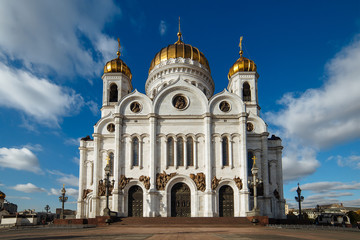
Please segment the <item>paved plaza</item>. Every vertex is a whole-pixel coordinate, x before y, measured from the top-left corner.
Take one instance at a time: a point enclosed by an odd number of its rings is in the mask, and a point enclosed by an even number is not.
[[[360,231],[349,231],[349,229],[342,230],[340,229],[335,230],[313,229],[290,229],[263,227],[222,227],[218,226],[204,227],[174,226],[166,227],[144,227],[124,226],[113,225],[104,227],[90,228],[51,228],[45,227],[39,228],[3,229],[0,230],[0,239],[32,239],[36,240],[55,239],[117,239],[121,240],[126,239],[132,240],[149,239],[169,239],[173,240],[180,239],[186,239],[193,240],[197,239],[216,240],[220,240],[225,239],[229,240],[236,239],[244,240],[257,239],[275,239],[279,240],[286,239],[292,240],[293,239],[323,240],[336,239],[353,240],[360,239]]]

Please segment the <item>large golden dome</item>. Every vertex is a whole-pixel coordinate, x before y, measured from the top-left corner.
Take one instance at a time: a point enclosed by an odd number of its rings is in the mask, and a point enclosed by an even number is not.
[[[240,58],[233,64],[229,71],[228,75],[228,79],[232,78],[230,77],[232,76],[238,72],[249,72],[253,71],[256,72],[257,68],[255,63],[251,60],[242,56],[243,53],[242,48],[242,38],[241,36],[239,47],[240,45],[240,50],[239,55],[240,53]]]
[[[198,48],[192,46],[181,41],[181,32],[179,31],[177,35],[178,35],[178,41],[173,44],[163,48],[157,53],[151,62],[151,64],[149,69],[149,73],[150,73],[152,69],[163,61],[173,58],[173,59],[181,57],[181,58],[190,59],[198,62],[202,65],[210,72],[210,69],[208,61],[202,52],[200,52]]]
[[[119,48],[117,52],[118,57],[112,60],[107,62],[104,67],[104,73],[115,73],[120,72],[126,75],[130,80],[131,82],[132,76],[130,69],[120,58],[121,53],[120,52],[120,42],[118,38]]]

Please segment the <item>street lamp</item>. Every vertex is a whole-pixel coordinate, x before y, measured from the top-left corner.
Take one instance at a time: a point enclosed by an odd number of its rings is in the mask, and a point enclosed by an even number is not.
[[[68,199],[69,198],[65,196],[66,191],[65,188],[65,184],[63,184],[63,187],[61,191],[61,196],[59,197],[59,201],[62,202],[62,208],[60,216],[60,219],[64,219],[64,204]]]
[[[112,180],[112,184],[111,184],[109,179],[110,175],[111,168],[110,167],[110,158],[108,154],[106,161],[107,159],[107,163],[105,167],[105,169],[104,167],[106,177],[104,181],[105,181],[106,197],[106,206],[103,211],[104,214],[102,215],[106,216],[110,216],[109,201],[109,195],[110,193],[109,188],[114,185],[115,180]]]
[[[304,199],[303,195],[302,197],[301,194],[301,190],[299,186],[299,182],[298,185],[298,187],[296,191],[298,195],[299,196],[295,197],[295,199],[299,204],[299,221],[302,217],[301,208],[301,203]]]
[[[48,205],[46,205],[44,209],[46,210],[46,213],[48,213],[50,209],[50,206]]]
[[[248,185],[253,188],[254,198],[254,206],[252,212],[253,215],[256,216],[260,214],[260,211],[257,204],[257,188],[261,183],[262,185],[262,180],[257,177],[258,170],[259,170],[256,165],[256,156],[253,156],[252,161],[253,159],[253,166],[251,170],[252,174],[252,180],[248,180]]]

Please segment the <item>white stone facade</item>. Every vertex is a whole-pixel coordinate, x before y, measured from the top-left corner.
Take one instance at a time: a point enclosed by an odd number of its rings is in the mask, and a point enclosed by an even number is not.
[[[184,183],[190,191],[188,201],[184,203],[190,212],[187,216],[196,217],[232,216],[245,217],[252,208],[253,200],[246,182],[252,177],[248,174],[251,162],[247,153],[256,156],[256,163],[259,169],[259,176],[263,181],[263,194],[257,198],[261,214],[273,218],[285,218],[282,173],[282,148],[280,138],[275,137],[269,138],[266,124],[259,116],[260,108],[258,104],[257,84],[258,74],[254,72],[239,72],[233,75],[229,82],[228,89],[213,95],[214,85],[210,72],[199,63],[190,59],[177,58],[164,61],[152,70],[146,83],[146,95],[133,90],[130,79],[124,73],[104,73],[103,78],[103,105],[101,111],[101,118],[94,127],[93,139],[82,139],[80,143],[80,165],[79,192],[77,218],[89,218],[103,215],[103,210],[106,204],[106,198],[99,188],[100,180],[105,178],[104,168],[110,155],[111,174],[110,179],[115,181],[109,201],[110,210],[123,217],[132,216],[135,206],[129,195],[133,186],[139,186],[142,191],[141,208],[141,217],[172,216],[176,194],[171,191],[177,183]],[[118,89],[117,96],[118,101],[109,102],[110,88],[111,84],[116,84]],[[246,83],[250,85],[250,96],[244,102],[242,86]],[[174,173],[164,183],[158,176],[164,172],[168,174]],[[228,199],[224,200],[221,192],[228,190]],[[234,180],[242,180],[242,185]]]

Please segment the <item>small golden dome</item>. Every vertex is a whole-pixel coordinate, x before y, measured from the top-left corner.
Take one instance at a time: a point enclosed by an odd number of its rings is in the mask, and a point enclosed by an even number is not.
[[[256,64],[251,60],[242,56],[243,52],[242,49],[242,37],[240,37],[240,42],[239,47],[240,45],[240,50],[239,55],[240,53],[240,58],[233,64],[229,71],[228,75],[228,79],[232,78],[230,77],[232,76],[238,72],[245,72],[256,71],[257,69]]]
[[[119,72],[120,72],[124,74],[129,77],[129,78],[131,82],[132,76],[130,69],[120,58],[121,53],[120,52],[120,42],[118,38],[118,43],[119,45],[117,53],[118,57],[112,60],[107,62],[104,67],[104,73],[109,73],[114,72],[112,73]]]
[[[150,73],[152,69],[163,61],[173,58],[173,59],[181,57],[181,58],[185,58],[193,60],[198,62],[206,68],[210,73],[210,69],[208,61],[202,52],[200,52],[198,48],[192,46],[181,41],[181,37],[182,35],[180,29],[177,35],[178,37],[178,41],[173,44],[161,49],[155,56],[151,62],[150,68],[149,69],[149,73]]]
[[[6,196],[5,193],[4,194],[1,190],[0,193],[0,199],[5,199]]]

